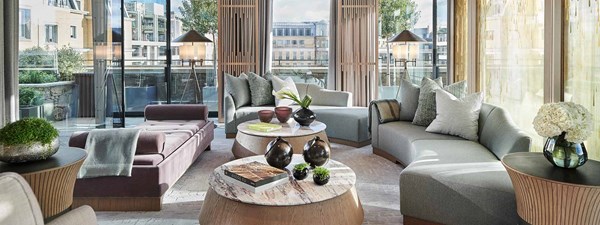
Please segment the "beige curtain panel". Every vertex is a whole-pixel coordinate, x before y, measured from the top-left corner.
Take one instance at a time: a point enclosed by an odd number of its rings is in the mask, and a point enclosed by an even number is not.
[[[376,99],[377,95],[378,73],[378,28],[377,13],[378,0],[338,0],[335,15],[336,15],[335,34],[332,38],[335,38],[335,67],[335,86],[337,90],[353,92],[353,102],[355,106],[368,106],[370,101]]]

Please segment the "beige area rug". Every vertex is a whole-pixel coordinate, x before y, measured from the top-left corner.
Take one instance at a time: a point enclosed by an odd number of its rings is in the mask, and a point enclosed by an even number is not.
[[[225,139],[224,129],[218,127],[215,131],[215,139],[212,143],[212,151],[204,152],[172,188],[168,190],[163,199],[163,209],[158,212],[97,212],[98,221],[100,225],[134,224],[139,225],[146,224],[153,225],[198,224],[198,218],[208,187],[208,176],[218,166],[233,159],[233,155],[230,150],[234,139]],[[357,190],[365,212],[365,219],[363,224],[402,224],[402,217],[399,210],[399,175],[402,169],[399,165],[393,163],[381,157],[372,154],[372,149],[370,145],[362,148],[356,148],[332,143],[332,158],[345,164],[354,170],[357,175]]]

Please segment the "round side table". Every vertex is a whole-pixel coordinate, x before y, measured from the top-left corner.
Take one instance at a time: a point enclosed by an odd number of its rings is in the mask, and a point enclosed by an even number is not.
[[[292,145],[295,154],[302,154],[304,145],[310,140],[317,136],[322,140],[329,142],[325,130],[327,126],[323,123],[315,120],[309,127],[301,126],[291,118],[288,123],[279,123],[274,121],[270,123],[282,125],[282,129],[271,132],[262,132],[249,129],[248,125],[261,122],[258,120],[254,120],[245,122],[238,125],[238,132],[232,148],[232,152],[236,159],[252,156],[265,154],[268,143],[277,137],[281,137],[287,141]]]
[[[600,162],[591,160],[584,165],[576,169],[565,169],[553,166],[541,153],[525,152],[508,154],[501,160],[507,170],[514,187],[517,205],[517,211],[522,221],[528,224],[600,224],[600,174]]]
[[[73,191],[77,174],[87,154],[84,150],[76,148],[61,148],[56,154],[45,160],[13,164],[0,162],[0,172],[14,172],[20,174],[29,184],[39,203],[45,220],[51,219],[66,212],[72,206],[73,196]]]

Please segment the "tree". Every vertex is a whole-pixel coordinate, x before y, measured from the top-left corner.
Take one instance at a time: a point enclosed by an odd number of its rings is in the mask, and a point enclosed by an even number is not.
[[[417,11],[417,4],[412,0],[380,0],[379,11],[379,20],[381,28],[381,36],[386,40],[404,30],[408,30],[412,29],[420,17],[420,11]],[[388,72],[388,77],[390,73],[390,47],[389,43],[386,43]]]
[[[65,46],[57,50],[59,51],[57,52],[58,62],[58,69],[61,80],[66,81],[70,81],[74,79],[73,74],[74,73],[83,71],[83,57],[81,53],[69,46]]]
[[[216,38],[218,26],[218,21],[217,0],[184,0],[179,8],[181,15],[182,16],[177,18],[181,20],[183,30],[187,31],[191,30],[195,30],[201,34],[211,34],[213,43],[217,47],[217,42]],[[213,60],[215,60],[213,63],[214,70],[216,71],[216,48],[213,48]]]

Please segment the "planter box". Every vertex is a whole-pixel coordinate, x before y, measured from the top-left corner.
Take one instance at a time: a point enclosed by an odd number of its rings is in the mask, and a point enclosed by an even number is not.
[[[70,109],[71,110],[76,110],[76,108],[72,109],[74,105],[72,101],[78,101],[77,96],[73,96],[73,90],[76,86],[74,81],[59,81],[61,82],[56,82],[36,84],[19,84],[19,88],[23,88],[25,87],[32,88],[41,92],[44,93],[44,104],[43,117],[50,120],[61,120],[71,115],[64,114],[66,113],[71,113]],[[76,111],[72,114],[77,115]]]
[[[41,106],[21,106],[19,109],[20,118],[22,119],[25,118],[43,118],[44,116],[44,110],[43,106],[39,105]]]

